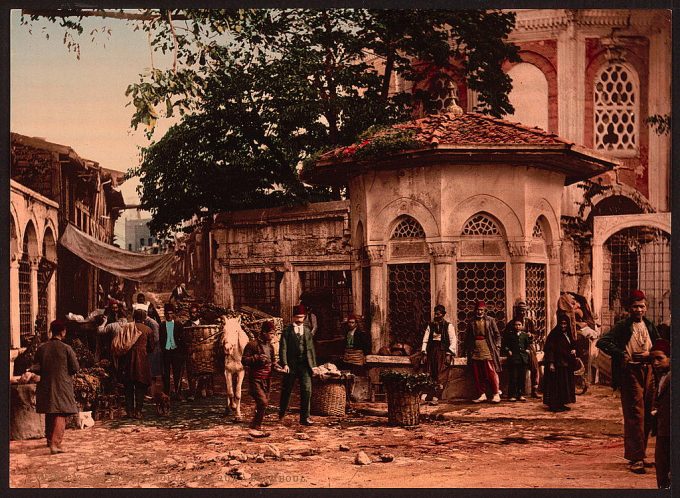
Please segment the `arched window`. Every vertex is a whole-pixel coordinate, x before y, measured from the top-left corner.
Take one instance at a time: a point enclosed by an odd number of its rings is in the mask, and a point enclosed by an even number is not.
[[[604,67],[595,78],[594,89],[594,137],[595,149],[610,152],[615,155],[626,156],[634,155],[638,151],[639,117],[639,85],[637,75],[633,69],[621,63],[615,63]]]
[[[462,232],[462,235],[471,236],[500,236],[502,235],[497,223],[489,217],[483,214],[477,214],[470,219],[465,225]]]
[[[544,235],[543,230],[538,220],[537,220],[533,228],[532,235],[533,238],[538,239],[543,239]]]
[[[514,113],[506,116],[507,120],[520,123],[526,126],[536,126],[544,130],[548,130],[549,123],[548,82],[543,72],[533,64],[527,63],[519,63],[511,68],[507,73],[512,79],[512,90],[507,97],[515,109]]]
[[[425,233],[420,223],[412,217],[406,215],[395,227],[392,234],[391,239],[418,238],[425,238]]]

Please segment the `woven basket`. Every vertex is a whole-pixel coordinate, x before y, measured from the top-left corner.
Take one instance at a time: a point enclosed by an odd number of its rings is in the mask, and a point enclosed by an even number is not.
[[[256,338],[260,332],[263,323],[269,321],[274,322],[276,335],[272,341],[272,345],[274,349],[275,359],[277,362],[278,360],[279,340],[283,329],[283,319],[278,317],[273,317],[271,318],[261,319],[248,322],[243,322],[241,326],[250,339]]]
[[[223,371],[223,365],[220,365],[222,331],[219,325],[198,325],[200,326],[185,327],[183,339],[187,350],[187,369],[193,374],[206,374],[219,372]]]
[[[405,426],[412,426],[419,425],[420,407],[420,397],[418,393],[410,393],[405,391],[397,385],[385,382],[384,387],[387,395],[388,411],[388,420],[390,425]]]
[[[346,389],[344,379],[330,380],[326,380],[312,379],[311,414],[325,416],[344,416],[346,404]]]

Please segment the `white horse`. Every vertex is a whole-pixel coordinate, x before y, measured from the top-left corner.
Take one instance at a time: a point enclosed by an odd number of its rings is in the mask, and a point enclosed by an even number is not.
[[[222,325],[222,344],[225,355],[225,360],[224,371],[226,383],[226,404],[225,415],[229,415],[232,409],[235,413],[235,420],[238,421],[242,420],[240,408],[241,393],[242,385],[245,373],[241,360],[244,349],[249,341],[248,337],[241,327],[240,322],[240,318],[228,318],[222,315],[221,319]]]

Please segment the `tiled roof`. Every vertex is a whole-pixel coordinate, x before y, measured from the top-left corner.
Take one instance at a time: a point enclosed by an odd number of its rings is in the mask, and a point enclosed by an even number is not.
[[[460,114],[442,113],[394,125],[390,128],[396,130],[411,131],[415,133],[414,139],[423,144],[423,148],[436,148],[442,145],[464,146],[469,145],[559,145],[572,144],[561,139],[555,134],[549,133],[539,128],[531,128],[523,125],[477,113],[466,113]],[[348,156],[346,147],[340,147],[322,155],[321,160],[330,160],[344,156]],[[365,141],[370,142],[371,138]]]
[[[457,145],[498,144],[498,145],[517,144],[539,145],[544,144],[568,144],[556,135],[546,132],[538,128],[530,128],[522,125],[476,113],[465,113],[457,115],[450,113],[445,114],[431,115],[420,119],[395,125],[395,129],[413,130],[416,134],[416,139],[435,146],[440,144]]]

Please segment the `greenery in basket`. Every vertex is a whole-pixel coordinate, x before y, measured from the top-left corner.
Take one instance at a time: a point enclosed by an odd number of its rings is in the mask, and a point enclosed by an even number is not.
[[[435,385],[427,373],[414,374],[389,370],[380,372],[380,381],[386,385],[397,385],[400,390],[411,393],[418,393],[430,389]]]

